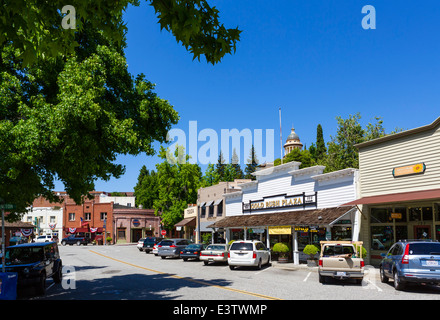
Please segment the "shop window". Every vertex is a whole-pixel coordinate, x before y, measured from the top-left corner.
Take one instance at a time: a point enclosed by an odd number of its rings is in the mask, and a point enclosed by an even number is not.
[[[126,232],[125,228],[123,229],[118,229],[117,233],[118,237],[118,240],[125,240],[126,238]]]
[[[391,217],[391,213],[392,209],[390,208],[371,208],[370,215],[371,219],[371,223],[387,223],[392,221]]]
[[[395,218],[394,217],[395,222],[407,222],[407,220],[406,207],[395,207],[392,211],[392,213],[396,214],[394,216]],[[400,214],[400,219],[399,217]]]
[[[409,210],[409,220],[412,221],[432,221],[433,219],[432,207],[410,207]]]
[[[436,221],[440,221],[440,206],[439,204],[435,204],[434,207],[435,213],[435,217]]]
[[[394,240],[393,227],[391,226],[371,226],[371,238],[372,250],[389,250],[392,245],[394,244]]]
[[[397,241],[401,240],[408,239],[408,230],[407,226],[396,226],[396,239]]]

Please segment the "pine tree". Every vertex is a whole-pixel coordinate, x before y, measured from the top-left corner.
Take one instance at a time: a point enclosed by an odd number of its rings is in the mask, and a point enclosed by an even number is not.
[[[320,159],[322,159],[325,155],[327,151],[324,140],[323,134],[323,130],[321,124],[318,124],[317,128],[316,147],[316,151],[315,156],[317,160]]]
[[[247,161],[247,164],[245,168],[245,179],[250,179],[255,180],[256,178],[252,173],[256,171],[256,167],[258,166],[258,161],[255,150],[254,145],[252,145],[250,152],[250,157]]]
[[[216,165],[216,172],[218,176],[219,181],[224,181],[225,173],[225,167],[226,167],[224,158],[221,149],[219,154],[218,161]]]

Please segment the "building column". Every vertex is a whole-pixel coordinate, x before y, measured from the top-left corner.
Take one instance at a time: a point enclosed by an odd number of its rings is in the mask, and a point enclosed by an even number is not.
[[[293,259],[294,265],[299,265],[299,255],[298,242],[298,238],[297,231],[294,231],[293,244],[294,251],[293,252]]]

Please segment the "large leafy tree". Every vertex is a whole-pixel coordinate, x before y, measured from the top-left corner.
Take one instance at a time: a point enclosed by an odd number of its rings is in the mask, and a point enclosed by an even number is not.
[[[157,173],[153,170],[148,170],[144,164],[141,169],[138,178],[138,182],[134,188],[136,199],[136,204],[141,205],[145,208],[153,208],[154,201],[158,198],[159,194],[158,189],[158,177]]]
[[[184,154],[182,147],[176,148],[175,152],[171,153],[168,149],[161,147],[159,156],[163,161],[156,165],[157,173],[157,180],[158,196],[153,205],[156,215],[160,214],[162,223],[165,229],[172,229],[176,223],[182,220],[184,210],[188,204],[197,203],[197,191],[202,183],[202,173],[199,165],[189,163],[189,156]]]
[[[127,63],[124,55],[126,27],[122,19],[123,12],[129,4],[139,5],[138,1],[70,1],[71,5],[76,9],[76,29],[64,30],[61,26],[63,2],[38,0],[20,1],[4,0],[0,17],[0,201],[17,205],[16,212],[23,212],[36,196],[42,195],[52,201],[60,200],[52,193],[55,179],[61,180],[70,196],[79,204],[93,187],[97,179],[108,180],[112,177],[120,177],[125,171],[124,166],[115,162],[117,154],[154,154],[153,141],[165,142],[167,132],[179,119],[178,114],[168,102],[158,97],[154,90],[154,85],[141,74],[134,76],[127,71]],[[218,11],[203,1],[152,0],[148,1],[156,10],[161,27],[171,32],[197,59],[203,54],[209,63],[216,63],[226,54],[233,51],[240,32],[235,29],[226,29],[218,20]],[[20,217],[12,213],[8,218],[12,220]]]

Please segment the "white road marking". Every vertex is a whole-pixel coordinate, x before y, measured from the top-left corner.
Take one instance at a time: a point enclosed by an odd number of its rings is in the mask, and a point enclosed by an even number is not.
[[[304,282],[306,282],[311,274],[311,272],[309,272],[306,277],[303,281]]]

